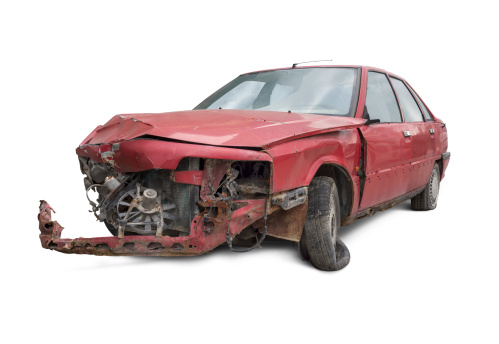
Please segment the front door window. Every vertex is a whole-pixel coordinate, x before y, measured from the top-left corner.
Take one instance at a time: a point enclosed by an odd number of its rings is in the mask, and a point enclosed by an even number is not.
[[[368,72],[368,76],[366,100],[366,108],[370,119],[379,119],[381,123],[399,123],[402,121],[400,112],[394,92],[385,74],[374,72]]]

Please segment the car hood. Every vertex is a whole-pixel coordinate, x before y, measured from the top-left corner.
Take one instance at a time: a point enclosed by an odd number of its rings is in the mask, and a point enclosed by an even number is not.
[[[82,144],[89,144],[116,143],[137,138],[144,136],[161,138],[208,145],[236,147],[259,147],[264,148],[297,138],[333,131],[358,127],[364,125],[365,120],[345,117],[266,111],[244,110],[196,110],[151,114],[137,114],[117,115],[104,125],[97,128]]]

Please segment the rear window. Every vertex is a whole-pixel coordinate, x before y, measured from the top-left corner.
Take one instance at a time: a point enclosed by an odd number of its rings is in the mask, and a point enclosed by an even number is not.
[[[433,119],[430,114],[429,111],[413,89],[409,86],[414,96],[415,96],[419,103],[424,113],[425,117],[427,121],[433,121]]]
[[[417,122],[424,121],[423,116],[419,107],[411,93],[402,81],[398,79],[391,77],[391,80],[398,97],[401,108],[404,116],[405,122]]]

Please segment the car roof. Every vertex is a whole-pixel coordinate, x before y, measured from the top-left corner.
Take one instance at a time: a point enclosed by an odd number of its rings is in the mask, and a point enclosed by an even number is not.
[[[285,67],[268,69],[255,71],[246,73],[243,73],[242,75],[255,73],[271,71],[276,70],[298,69],[315,68],[329,68],[333,67],[354,68],[360,68],[363,66],[357,65],[314,65],[312,66],[297,66],[293,68],[294,67]]]
[[[305,66],[287,67],[277,68],[262,70],[255,71],[241,74],[242,75],[252,74],[255,73],[272,71],[277,70],[286,70],[297,69],[318,68],[359,68],[368,70],[372,70],[380,72],[389,74],[389,75],[400,79],[404,79],[403,78],[397,75],[380,68],[370,66],[354,65],[315,65],[311,66]]]

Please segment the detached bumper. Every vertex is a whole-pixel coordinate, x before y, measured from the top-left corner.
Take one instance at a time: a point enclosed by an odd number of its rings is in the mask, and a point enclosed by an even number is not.
[[[201,216],[196,216],[191,223],[191,230],[189,236],[179,237],[157,236],[127,236],[120,238],[112,236],[107,237],[64,239],[60,237],[64,228],[56,221],[52,221],[52,212],[56,213],[46,201],[41,201],[40,210],[38,215],[40,234],[41,247],[65,253],[119,256],[135,255],[140,256],[190,256],[203,254],[212,250],[226,241],[227,228],[230,219],[230,233],[232,237],[238,234],[245,228],[264,216],[265,210],[265,200],[244,200],[245,206],[234,211],[230,217],[230,211],[226,211],[206,225]]]

